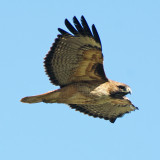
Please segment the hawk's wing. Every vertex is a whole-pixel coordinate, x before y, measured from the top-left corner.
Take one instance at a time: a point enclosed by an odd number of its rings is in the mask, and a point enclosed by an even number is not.
[[[125,114],[135,110],[138,109],[138,108],[133,105],[130,100],[126,99],[128,98],[122,99],[110,98],[107,103],[103,104],[95,105],[85,105],[70,104],[70,107],[77,110],[77,111],[84,112],[82,113],[87,114],[94,117],[104,118],[106,120],[110,120],[111,124],[112,122],[113,124],[118,117],[122,117]]]
[[[46,55],[44,64],[46,72],[50,78],[51,82],[56,85],[60,85],[61,87],[71,83],[83,81],[92,81],[96,80],[101,81],[103,82],[108,80],[105,75],[103,67],[103,58],[101,44],[99,36],[96,29],[94,25],[92,25],[92,33],[84,17],[82,16],[81,18],[82,26],[79,22],[75,16],[73,19],[76,28],[74,28],[66,18],[65,23],[65,24],[69,30],[74,35],[72,35],[65,31],[59,28],[61,35],[58,35],[58,37],[55,41],[55,42],[52,46],[48,54]]]

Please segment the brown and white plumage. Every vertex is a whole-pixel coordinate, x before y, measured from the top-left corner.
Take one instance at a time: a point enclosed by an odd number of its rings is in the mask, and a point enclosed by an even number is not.
[[[59,32],[61,33],[55,41],[45,58],[44,64],[46,72],[49,77],[51,82],[55,85],[59,85],[60,89],[43,94],[35,96],[25,97],[21,99],[22,102],[27,103],[36,103],[40,102],[51,103],[62,103],[69,104],[71,108],[73,108],[79,111],[92,116],[106,119],[113,123],[117,117],[121,117],[126,113],[139,109],[131,103],[131,101],[126,98],[125,95],[131,92],[130,87],[122,83],[110,80],[106,76],[104,72],[103,63],[103,59],[101,43],[98,33],[94,25],[92,25],[92,32],[90,29],[84,17],[82,15],[81,20],[81,25],[75,16],[73,20],[75,27],[75,29],[67,19],[65,20],[65,24],[69,30],[72,34],[69,33],[59,28]]]

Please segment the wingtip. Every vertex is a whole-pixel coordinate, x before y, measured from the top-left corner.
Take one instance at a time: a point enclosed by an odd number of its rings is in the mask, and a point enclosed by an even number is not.
[[[83,15],[82,14],[81,19],[85,19]]]
[[[116,118],[115,118],[108,120],[112,123],[114,123],[116,120]]]
[[[64,20],[65,24],[69,22],[67,18]]]
[[[75,16],[73,16],[73,20],[76,19],[78,18]]]

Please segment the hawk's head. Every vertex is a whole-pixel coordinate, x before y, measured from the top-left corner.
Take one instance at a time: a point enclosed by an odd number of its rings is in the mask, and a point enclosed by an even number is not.
[[[110,85],[109,90],[110,96],[117,98],[121,98],[126,95],[128,94],[132,94],[130,93],[132,92],[130,87],[127,85],[123,83],[118,82],[110,80],[109,79],[110,84],[109,87]]]

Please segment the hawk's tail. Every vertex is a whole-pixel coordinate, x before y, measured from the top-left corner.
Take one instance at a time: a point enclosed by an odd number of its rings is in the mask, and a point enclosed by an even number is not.
[[[22,98],[20,101],[24,103],[37,103],[41,102],[50,103],[56,103],[56,100],[59,95],[59,91],[58,93],[56,89],[55,91],[51,91],[46,93],[34,96],[30,96]]]

